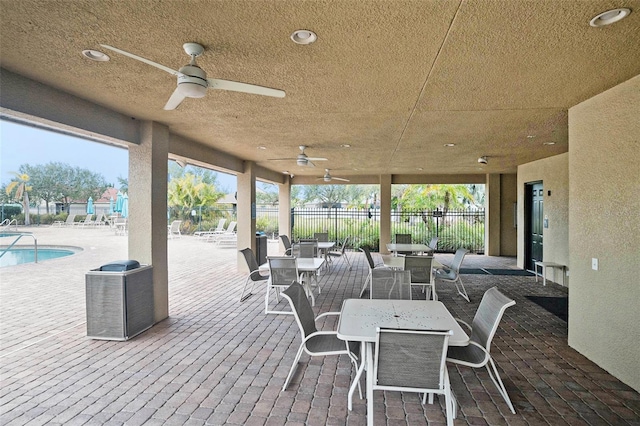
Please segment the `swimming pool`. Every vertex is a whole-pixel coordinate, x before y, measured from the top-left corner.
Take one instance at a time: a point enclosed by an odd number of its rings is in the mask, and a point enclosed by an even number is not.
[[[35,259],[35,251],[33,247],[29,248],[30,247],[21,248],[23,247],[13,247],[6,252],[0,259],[0,267],[12,266],[25,263],[33,263]],[[66,247],[44,246],[42,247],[38,247],[38,263],[44,261],[72,255],[80,251],[81,249],[74,247]]]

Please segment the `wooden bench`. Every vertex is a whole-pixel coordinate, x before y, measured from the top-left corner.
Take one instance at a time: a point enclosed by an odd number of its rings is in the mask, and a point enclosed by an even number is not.
[[[553,272],[553,278],[555,283],[555,269],[557,268],[561,270],[562,274],[562,284],[564,287],[565,281],[564,283],[565,277],[565,270],[566,266],[564,265],[553,262],[535,261],[535,271],[536,282],[538,282],[538,277],[541,276],[543,277],[543,285],[546,286],[546,268],[552,268]],[[538,273],[539,266],[541,269],[541,274]]]

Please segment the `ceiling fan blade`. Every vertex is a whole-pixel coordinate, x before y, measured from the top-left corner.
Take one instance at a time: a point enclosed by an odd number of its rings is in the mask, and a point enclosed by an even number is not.
[[[250,84],[231,81],[211,78],[207,79],[209,88],[223,90],[233,91],[281,98],[285,97],[285,92],[281,90],[260,86]]]
[[[314,161],[328,161],[328,159],[327,158],[313,157],[307,157],[307,160]]]
[[[295,157],[291,158],[281,158],[267,159],[267,161],[295,161],[298,159]]]
[[[315,167],[315,164],[310,161],[309,160],[308,158],[307,161],[306,167]]]
[[[332,176],[331,178],[332,180],[336,180],[340,181],[349,182],[349,180],[347,179],[335,177]]]
[[[168,101],[164,107],[164,110],[175,110],[185,98],[183,94],[179,92],[179,88],[177,87],[175,91],[172,94]]]
[[[183,74],[178,71],[170,68],[133,54],[114,47],[108,45],[100,44],[100,46],[113,51],[129,57],[160,69],[169,73],[175,76],[179,76]]]

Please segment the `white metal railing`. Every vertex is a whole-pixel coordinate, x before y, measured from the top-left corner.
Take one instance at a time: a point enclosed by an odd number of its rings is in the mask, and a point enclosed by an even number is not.
[[[37,238],[31,233],[17,233],[19,234],[4,235],[0,235],[0,236],[4,237],[8,237],[15,236],[15,240],[9,245],[5,248],[4,248],[0,254],[0,258],[6,254],[22,237],[29,236],[33,238],[34,242],[34,262],[37,263],[38,259],[38,255]]]

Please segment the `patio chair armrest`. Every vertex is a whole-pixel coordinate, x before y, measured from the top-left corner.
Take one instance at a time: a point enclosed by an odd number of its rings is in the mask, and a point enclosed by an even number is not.
[[[335,315],[339,316],[340,314],[340,312],[326,312],[317,316],[316,319],[317,320],[323,317],[331,315]]]
[[[454,318],[457,322],[465,326],[468,330],[472,330],[472,329],[471,325],[461,319],[457,318]]]
[[[310,334],[304,338],[303,343],[305,343],[310,339],[316,336],[323,335],[337,335],[337,332],[335,331],[331,331],[327,330],[325,331],[319,330],[321,331],[317,331]]]
[[[481,366],[485,365],[489,360],[491,357],[488,351],[483,346],[478,343],[474,341],[469,341],[469,346],[475,346],[479,348],[484,354],[484,360],[479,364],[477,365]],[[445,360],[449,362],[460,363],[460,361],[454,358],[450,358],[448,356]],[[471,365],[467,362],[463,360],[464,364],[462,365]]]

